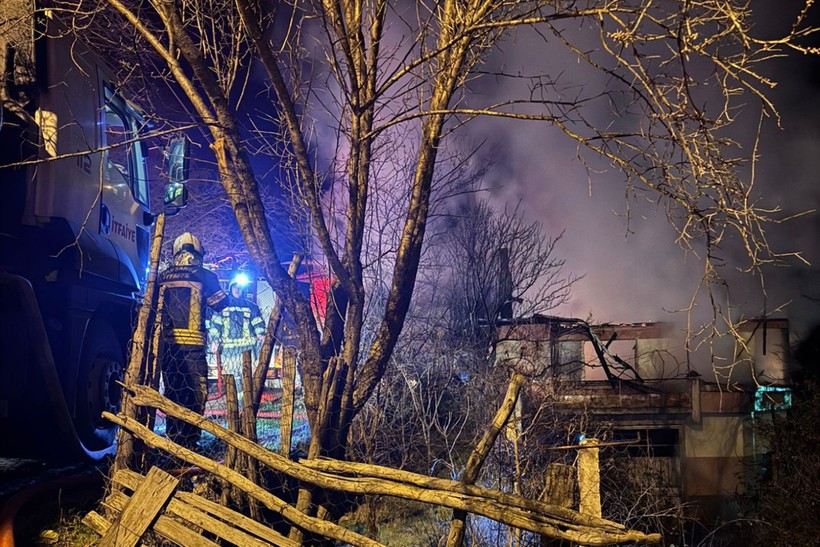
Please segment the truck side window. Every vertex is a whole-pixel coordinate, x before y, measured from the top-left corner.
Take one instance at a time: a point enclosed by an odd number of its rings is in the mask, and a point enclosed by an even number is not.
[[[124,193],[129,191],[128,182],[129,177],[128,166],[128,146],[121,143],[126,142],[129,138],[125,122],[120,115],[108,105],[106,105],[105,114],[106,123],[105,128],[105,146],[108,147],[104,155],[104,161],[103,172],[106,182],[111,185],[119,196],[124,197]]]
[[[107,149],[104,155],[104,164],[103,169],[106,182],[111,185],[116,193],[130,191],[134,199],[145,206],[149,206],[148,182],[142,141],[137,141],[140,127],[140,117],[138,112],[130,106],[107,85],[105,91],[106,98],[105,111],[105,145]]]
[[[130,144],[130,156],[132,164],[133,173],[132,180],[132,189],[135,199],[149,209],[149,184],[147,168],[147,155],[144,141],[137,141]],[[139,112],[130,105],[126,105],[126,111],[133,135],[140,135],[145,125]]]

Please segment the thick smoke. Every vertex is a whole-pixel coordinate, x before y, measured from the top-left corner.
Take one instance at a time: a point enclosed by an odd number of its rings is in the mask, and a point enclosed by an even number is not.
[[[572,300],[555,313],[592,319],[599,322],[685,321],[685,314],[674,312],[687,308],[703,276],[703,266],[698,257],[679,248],[663,209],[639,193],[627,199],[623,177],[604,163],[586,169],[577,157],[575,143],[545,122],[514,123],[487,119],[472,126],[473,136],[482,142],[494,164],[493,176],[487,181],[497,205],[521,202],[530,220],[539,220],[550,236],[567,230],[557,254],[566,258],[566,268],[585,277],[572,290]],[[743,257],[743,249],[723,248],[724,267],[720,274],[728,279],[733,318],[770,316],[790,318],[794,334],[801,338],[820,317],[820,246],[817,239],[820,232],[820,189],[815,158],[820,151],[820,103],[816,100],[818,88],[818,61],[802,56],[793,56],[773,66],[774,77],[781,82],[773,95],[782,115],[781,130],[772,118],[764,120],[764,131],[759,144],[759,160],[754,169],[755,191],[765,205],[782,209],[776,216],[783,218],[814,209],[803,217],[769,228],[769,244],[777,253],[799,252],[810,265],[794,258],[785,258],[786,267],[766,269],[766,297],[758,278],[735,272]],[[536,62],[559,70],[578,86],[602,84],[573,61],[560,58],[540,40],[521,33],[504,44],[503,50],[489,60],[489,69],[526,73]],[[737,127],[744,152],[751,154],[760,113],[751,97]],[[510,92],[513,80],[497,78],[476,90],[487,97]],[[697,301],[697,317],[707,317],[711,305],[702,298]],[[600,121],[611,114],[601,110]],[[571,86],[562,90],[569,96]]]

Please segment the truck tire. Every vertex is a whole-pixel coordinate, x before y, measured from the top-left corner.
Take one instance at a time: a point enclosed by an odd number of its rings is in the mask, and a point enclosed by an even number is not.
[[[103,411],[117,413],[120,407],[121,389],[119,383],[123,378],[124,353],[119,340],[110,324],[103,320],[92,320],[88,327],[83,346],[79,368],[75,418],[75,429],[86,453],[93,458],[96,454],[107,453],[114,445],[117,430],[116,426],[100,416]]]

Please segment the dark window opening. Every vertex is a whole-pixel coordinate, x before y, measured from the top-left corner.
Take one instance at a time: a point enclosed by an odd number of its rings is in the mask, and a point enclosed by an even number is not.
[[[671,458],[679,456],[679,430],[674,428],[643,428],[639,429],[617,429],[613,431],[613,442],[630,442],[623,454],[632,457],[644,457]]]

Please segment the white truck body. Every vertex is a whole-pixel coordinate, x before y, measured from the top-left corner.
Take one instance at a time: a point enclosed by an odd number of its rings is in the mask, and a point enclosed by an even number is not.
[[[39,10],[33,1],[0,0],[0,52],[2,119],[0,126],[0,439],[0,455],[70,459],[81,457],[100,458],[114,450],[115,427],[101,418],[101,411],[118,409],[119,390],[134,314],[146,276],[151,226],[148,173],[140,132],[143,123],[139,111],[116,92],[113,74],[101,60],[71,34],[46,10]]]

